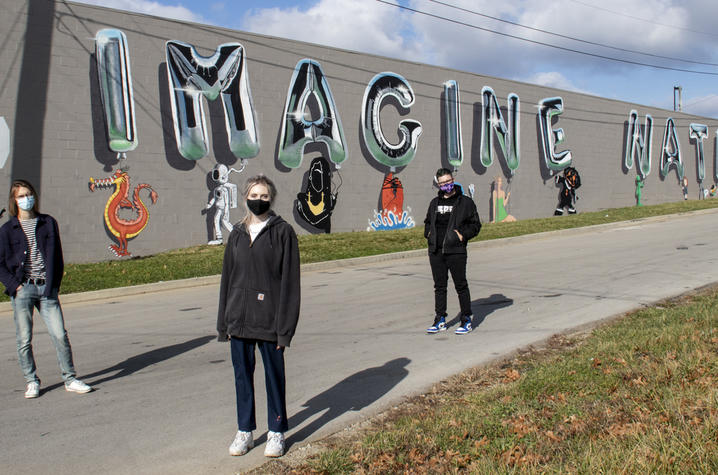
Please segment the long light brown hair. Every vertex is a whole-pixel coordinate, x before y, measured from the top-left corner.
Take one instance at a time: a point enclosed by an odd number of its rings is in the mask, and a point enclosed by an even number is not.
[[[11,216],[17,217],[18,213],[18,208],[16,198],[17,190],[22,187],[29,189],[35,198],[35,202],[32,210],[35,214],[39,213],[39,197],[35,189],[31,183],[22,179],[17,179],[12,182],[9,193],[8,204],[8,210]]]

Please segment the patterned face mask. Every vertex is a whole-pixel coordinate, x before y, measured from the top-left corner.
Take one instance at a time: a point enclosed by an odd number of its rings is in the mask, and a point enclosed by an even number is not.
[[[439,186],[439,188],[442,192],[446,193],[450,193],[454,188],[454,182],[452,181],[453,182],[446,183]]]
[[[17,203],[19,208],[25,211],[28,211],[32,209],[34,205],[35,201],[35,197],[32,195],[28,195],[30,196],[26,196],[18,198],[17,199]]]

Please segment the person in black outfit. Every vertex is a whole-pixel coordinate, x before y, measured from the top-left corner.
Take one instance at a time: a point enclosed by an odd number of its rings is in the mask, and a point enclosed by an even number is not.
[[[284,351],[290,344],[297,325],[300,309],[300,260],[297,237],[290,224],[272,211],[277,192],[274,183],[263,174],[248,179],[243,194],[247,210],[245,218],[234,226],[226,245],[220,286],[217,324],[218,340],[223,341],[230,340],[231,356],[235,374],[238,431],[229,449],[230,455],[243,455],[254,446],[253,432],[256,428],[253,375],[255,366],[255,348],[259,347],[264,365],[268,412],[268,434],[264,454],[269,457],[278,457],[284,454],[284,433],[288,428],[287,414]]]
[[[461,313],[461,326],[454,332],[459,335],[467,334],[472,331],[472,316],[470,292],[466,277],[467,243],[480,232],[481,224],[475,204],[471,198],[463,194],[459,186],[455,185],[452,171],[441,167],[436,174],[436,182],[440,190],[437,196],[430,203],[425,220],[425,228],[424,235],[428,242],[428,253],[434,282],[435,302],[435,316],[433,325],[427,329],[427,333],[436,333],[446,330],[447,284],[449,271],[458,295]]]

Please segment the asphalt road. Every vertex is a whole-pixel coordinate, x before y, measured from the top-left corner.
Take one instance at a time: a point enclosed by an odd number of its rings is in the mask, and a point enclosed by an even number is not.
[[[288,441],[291,450],[353,424],[461,370],[478,365],[577,326],[590,325],[603,319],[716,281],[718,211],[711,211],[475,244],[471,245],[468,273],[473,302],[475,331],[467,336],[453,335],[457,318],[448,332],[428,336],[424,331],[433,319],[433,285],[426,255],[302,272],[302,311],[297,334],[286,353],[290,426]],[[112,298],[87,303],[65,303],[64,312],[79,376],[97,389],[86,396],[68,393],[63,388],[53,349],[41,320],[36,321],[34,347],[43,389],[40,399],[23,399],[24,382],[17,363],[13,320],[7,310],[0,317],[0,472],[9,474],[38,473],[176,474],[235,473],[263,464],[263,444],[266,440],[266,410],[261,362],[256,375],[258,430],[254,433],[260,445],[244,457],[229,457],[227,450],[236,430],[233,377],[228,344],[215,341],[216,284],[128,296],[120,288]],[[458,312],[456,293],[449,289],[450,317]]]

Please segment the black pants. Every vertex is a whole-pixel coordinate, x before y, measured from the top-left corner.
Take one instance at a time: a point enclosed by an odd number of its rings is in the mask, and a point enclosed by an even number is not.
[[[238,430],[245,431],[256,430],[254,390],[255,345],[259,346],[265,370],[265,380],[267,396],[268,422],[269,430],[275,432],[286,432],[288,428],[285,394],[285,369],[283,353],[283,348],[278,350],[276,342],[270,342],[237,338],[231,338],[231,353],[235,376]]]
[[[429,252],[429,258],[434,282],[435,304],[435,313],[437,317],[446,316],[447,300],[447,290],[448,274],[450,271],[459,300],[461,315],[461,321],[462,325],[469,321],[472,314],[470,293],[466,276],[466,270],[467,254],[444,254],[440,251],[434,253]]]

